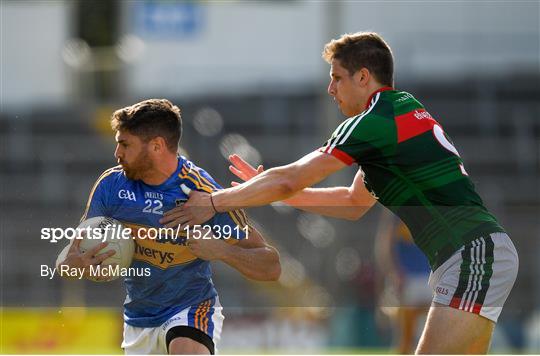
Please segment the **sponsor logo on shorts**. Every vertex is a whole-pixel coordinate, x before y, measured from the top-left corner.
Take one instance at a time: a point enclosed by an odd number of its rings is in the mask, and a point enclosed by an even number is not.
[[[449,290],[447,288],[437,287],[436,289],[436,293],[439,294],[443,295],[447,295],[449,294]]]

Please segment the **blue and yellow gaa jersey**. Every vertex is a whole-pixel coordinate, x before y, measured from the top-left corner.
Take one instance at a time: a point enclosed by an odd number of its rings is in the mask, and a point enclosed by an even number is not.
[[[188,199],[179,186],[184,184],[193,189],[210,193],[221,188],[208,173],[183,157],[179,157],[177,170],[162,184],[156,186],[148,185],[140,180],[131,180],[126,177],[120,165],[107,170],[100,176],[92,189],[82,220],[97,216],[107,216],[119,220],[127,227],[131,228],[135,243],[134,259],[131,266],[139,270],[150,268],[150,276],[129,276],[124,278],[127,294],[124,306],[124,318],[126,323],[136,327],[157,327],[181,310],[200,303],[217,295],[211,279],[211,268],[209,262],[198,258],[192,254],[186,244],[186,235],[183,231],[175,237],[149,238],[151,233],[155,236],[156,228],[163,228],[159,221],[165,211],[169,210]],[[233,243],[246,236],[247,226],[247,219],[243,211],[233,211],[228,213],[217,214],[204,224],[228,233],[230,237],[227,241]]]

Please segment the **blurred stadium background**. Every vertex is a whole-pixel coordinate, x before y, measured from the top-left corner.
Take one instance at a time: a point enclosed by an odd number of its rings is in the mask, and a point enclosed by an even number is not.
[[[233,178],[227,169],[227,155],[233,152],[267,167],[288,163],[322,144],[342,118],[326,91],[329,68],[319,55],[325,42],[344,33],[370,29],[381,33],[393,48],[396,59],[396,87],[413,93],[445,128],[455,142],[485,202],[505,226],[520,253],[520,274],[496,330],[492,352],[540,353],[540,6],[538,1],[263,1],[15,1],[1,0],[0,185],[0,303],[0,353],[120,353],[122,282],[103,284],[40,278],[39,265],[52,264],[61,246],[39,240],[40,228],[76,226],[93,182],[103,170],[115,164],[113,136],[107,123],[112,110],[146,98],[166,97],[182,108],[184,124],[182,151],[226,187]],[[281,253],[283,273],[278,283],[249,283],[227,266],[213,265],[226,317],[220,350],[225,353],[269,353],[392,352],[392,330],[377,300],[380,276],[372,250],[381,208],[376,208],[359,222],[348,222],[302,213],[278,204],[251,210],[250,215]],[[321,185],[349,184],[356,170],[351,169]]]

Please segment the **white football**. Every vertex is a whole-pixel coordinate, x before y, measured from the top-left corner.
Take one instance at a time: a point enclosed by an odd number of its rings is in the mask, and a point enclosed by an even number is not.
[[[107,258],[101,264],[101,268],[114,264],[118,265],[120,269],[126,268],[131,265],[135,247],[134,242],[130,235],[130,230],[124,227],[119,221],[109,217],[99,216],[84,220],[77,228],[90,232],[84,234],[84,238],[81,242],[80,247],[80,252],[83,253],[105,241],[109,244],[102,250],[97,253],[100,254],[112,250],[116,252],[113,256]],[[57,266],[60,259],[65,258],[71,244],[69,244],[61,253],[57,261]],[[113,280],[118,278],[120,274],[114,274],[107,280]],[[96,279],[89,277],[90,281]]]

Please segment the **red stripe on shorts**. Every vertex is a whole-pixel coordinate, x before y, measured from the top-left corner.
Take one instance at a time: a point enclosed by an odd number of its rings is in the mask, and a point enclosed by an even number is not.
[[[457,297],[453,297],[449,305],[450,307],[454,308],[459,309],[461,301],[461,298]]]

